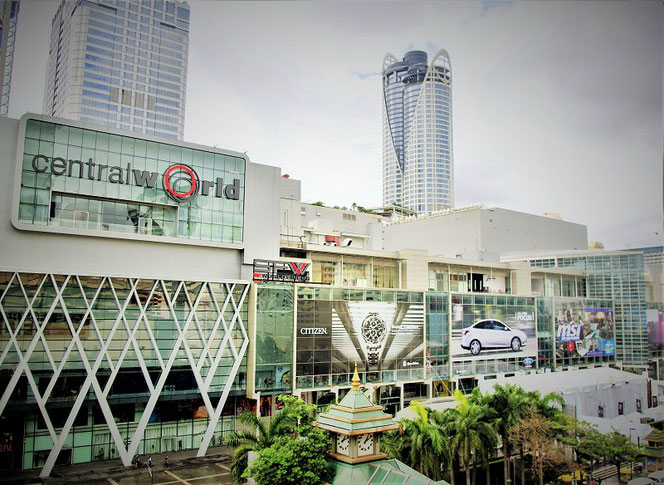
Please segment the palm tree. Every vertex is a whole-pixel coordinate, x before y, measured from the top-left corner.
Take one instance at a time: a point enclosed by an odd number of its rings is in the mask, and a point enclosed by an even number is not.
[[[248,467],[249,452],[257,452],[274,444],[277,437],[292,433],[294,428],[292,417],[289,412],[283,411],[275,415],[267,428],[261,419],[256,414],[250,411],[244,411],[237,419],[237,420],[253,429],[253,432],[245,431],[234,431],[229,433],[222,442],[235,448],[231,462],[231,472],[234,478],[236,484],[241,483],[244,470]]]
[[[438,480],[443,469],[447,468],[448,446],[448,441],[441,427],[430,418],[430,414],[436,415],[435,411],[429,410],[415,400],[409,405],[416,415],[415,419],[402,419],[400,423],[404,442],[402,451],[407,451],[407,456],[403,457],[407,464],[421,473],[434,480]]]
[[[494,392],[491,396],[491,407],[497,415],[494,425],[502,441],[502,446],[504,465],[504,483],[507,483],[509,479],[509,462],[511,450],[510,441],[510,434],[530,407],[531,403],[525,391],[521,388],[517,386],[509,384],[505,386],[498,385],[494,386]]]
[[[497,417],[495,410],[491,407],[492,399],[491,395],[487,392],[483,394],[480,389],[476,387],[472,391],[468,398],[469,402],[481,407],[484,410],[483,421],[489,424],[495,429],[494,423]],[[487,452],[484,457],[484,463],[486,476],[485,477],[486,484],[490,485],[490,460],[495,452],[496,446],[495,444],[493,448],[487,447]]]
[[[466,479],[466,485],[471,485],[471,457],[474,457],[473,463],[480,459],[486,460],[486,458],[497,445],[498,437],[496,432],[486,418],[489,414],[489,409],[470,401],[461,391],[457,390],[454,397],[460,403],[457,407],[447,411],[450,418],[447,430],[454,434],[451,441],[451,447],[460,460],[460,464],[465,467]]]

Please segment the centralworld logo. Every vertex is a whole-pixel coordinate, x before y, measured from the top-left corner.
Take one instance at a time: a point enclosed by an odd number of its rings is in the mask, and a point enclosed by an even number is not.
[[[163,185],[166,192],[169,197],[177,202],[184,202],[189,200],[197,195],[199,188],[199,179],[195,170],[191,167],[185,164],[179,164],[171,165],[163,174]]]

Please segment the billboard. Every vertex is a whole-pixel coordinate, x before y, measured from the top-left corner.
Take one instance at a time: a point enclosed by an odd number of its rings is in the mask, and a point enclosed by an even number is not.
[[[450,353],[453,363],[497,359],[516,359],[527,367],[533,366],[537,357],[536,314],[534,298],[503,296],[484,297],[468,295],[452,295],[452,332],[450,344]]]
[[[417,301],[399,301],[298,300],[296,335],[296,363],[298,387],[305,387],[307,383],[306,376],[313,376],[313,387],[342,384],[349,379],[349,374],[353,372],[354,362],[358,363],[358,371],[366,374],[367,381],[394,381],[403,378],[424,378],[424,311],[422,294],[418,294]]]
[[[612,308],[592,308],[570,307],[559,309],[555,320],[556,328],[556,355],[557,359],[568,357],[582,357],[609,356],[615,354],[615,340],[614,313]]]
[[[659,351],[664,350],[664,310],[651,309],[647,309],[646,313],[648,324],[648,346],[650,351]]]

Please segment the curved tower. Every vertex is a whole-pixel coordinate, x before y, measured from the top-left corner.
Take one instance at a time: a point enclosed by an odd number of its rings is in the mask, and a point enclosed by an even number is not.
[[[394,55],[388,53],[383,61],[383,205],[397,204],[420,213],[425,213],[453,207],[454,203],[452,131],[452,80],[450,57],[445,49],[437,52],[429,65],[426,51],[408,51],[400,62]]]

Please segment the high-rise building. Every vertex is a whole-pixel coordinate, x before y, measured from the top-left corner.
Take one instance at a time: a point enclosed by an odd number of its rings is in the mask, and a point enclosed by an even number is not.
[[[17,20],[19,9],[19,0],[2,0],[0,3],[0,79],[1,85],[0,90],[0,116],[7,116],[9,100],[14,48],[15,42]]]
[[[45,114],[141,133],[176,139],[183,138],[188,55],[189,7],[185,1],[149,0],[140,2],[121,0],[63,0],[53,20],[43,110]]]
[[[437,52],[429,65],[426,51],[408,51],[400,62],[389,52],[384,58],[382,75],[383,85],[383,205],[396,204],[421,213],[431,212],[454,207],[454,188],[452,130],[452,78],[449,54],[444,49]]]

